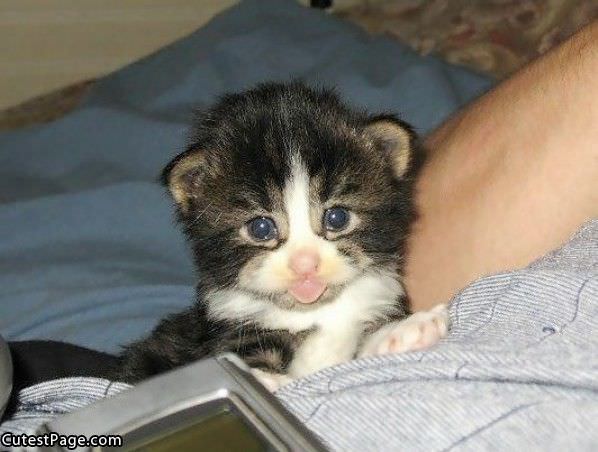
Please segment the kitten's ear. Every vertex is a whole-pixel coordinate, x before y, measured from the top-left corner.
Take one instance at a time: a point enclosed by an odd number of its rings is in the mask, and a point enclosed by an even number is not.
[[[373,140],[375,146],[391,160],[392,166],[396,177],[402,177],[408,170],[413,159],[415,133],[409,125],[393,116],[389,115],[374,116],[365,127],[365,132],[368,137]]]
[[[161,181],[169,190],[175,202],[182,212],[186,212],[189,208],[191,197],[197,196],[198,186],[200,176],[203,172],[203,167],[205,163],[205,153],[200,150],[190,148],[173,159],[163,170],[161,176]]]

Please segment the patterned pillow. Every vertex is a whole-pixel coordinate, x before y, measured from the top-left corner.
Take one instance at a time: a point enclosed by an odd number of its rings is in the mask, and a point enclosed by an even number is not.
[[[565,39],[598,16],[598,2],[594,0],[491,0],[476,2],[463,0],[335,0],[334,13],[364,27],[371,32],[389,34],[405,42],[423,54],[434,52],[451,63],[462,64],[479,71],[489,73],[497,77],[504,77]]]

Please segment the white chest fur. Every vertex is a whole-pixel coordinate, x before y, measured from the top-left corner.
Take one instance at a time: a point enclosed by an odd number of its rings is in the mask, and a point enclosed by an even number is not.
[[[296,378],[312,373],[322,368],[349,360],[355,355],[364,326],[368,323],[385,317],[395,309],[398,297],[404,293],[402,287],[394,275],[379,273],[362,275],[356,279],[343,290],[336,299],[316,309],[305,311],[294,311],[282,309],[264,300],[233,290],[221,291],[210,296],[208,310],[211,317],[221,319],[251,320],[264,328],[273,329],[285,329],[293,333],[311,329],[315,329],[314,333],[310,334],[296,351],[289,369],[290,376]]]

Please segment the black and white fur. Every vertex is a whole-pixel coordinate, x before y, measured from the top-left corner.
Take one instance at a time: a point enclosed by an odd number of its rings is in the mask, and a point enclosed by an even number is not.
[[[429,345],[446,333],[446,310],[442,308],[410,317],[401,279],[406,237],[415,215],[413,200],[414,181],[422,160],[412,128],[392,115],[372,115],[346,107],[332,91],[311,89],[301,83],[271,84],[221,98],[213,107],[197,116],[188,148],[166,167],[162,176],[176,204],[177,215],[192,248],[199,277],[196,302],[185,311],[166,317],[148,337],[126,347],[120,358],[119,379],[134,382],[204,357],[227,351],[239,353],[272,390],[287,381],[358,356],[414,349]],[[297,279],[288,266],[292,255],[303,248],[318,254],[317,278],[327,287],[315,302],[301,303],[288,292]],[[276,226],[278,235],[274,240],[256,241],[248,232],[248,223],[259,217],[269,218]],[[323,224],[324,211],[339,205],[349,213],[348,225],[341,231],[329,231]]]

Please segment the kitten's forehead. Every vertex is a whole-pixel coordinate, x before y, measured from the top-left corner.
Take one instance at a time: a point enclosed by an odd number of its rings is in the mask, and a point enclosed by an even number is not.
[[[392,172],[388,160],[374,150],[362,131],[368,117],[345,108],[331,93],[307,90],[300,86],[284,89],[273,85],[267,89],[227,97],[203,119],[197,140],[220,160],[221,172],[210,180],[210,192],[227,193],[221,197],[252,210],[274,211],[283,208],[284,193],[289,183],[301,179],[304,186],[309,186],[312,200],[323,204],[334,198],[339,204],[372,203],[388,195],[393,182]]]
[[[338,130],[319,130],[315,128],[301,133],[281,127],[278,132],[269,137],[261,136],[248,132],[242,142],[235,143],[229,151],[230,155],[225,164],[228,177],[221,178],[219,183],[226,184],[230,190],[254,204],[258,204],[267,210],[272,210],[280,207],[289,186],[301,186],[303,191],[309,188],[310,200],[324,203],[331,199],[336,199],[341,203],[347,199],[357,201],[361,198],[368,197],[368,192],[384,194],[392,180],[390,167],[359,140]]]
[[[306,167],[299,157],[295,155],[290,162],[291,169],[289,178],[286,182],[283,193],[284,206],[288,217],[289,242],[298,244],[307,245],[313,240],[314,235],[312,230],[312,226],[310,210],[311,199],[310,180]]]

